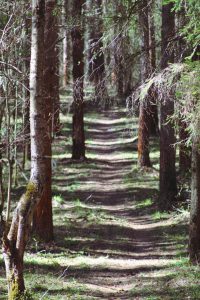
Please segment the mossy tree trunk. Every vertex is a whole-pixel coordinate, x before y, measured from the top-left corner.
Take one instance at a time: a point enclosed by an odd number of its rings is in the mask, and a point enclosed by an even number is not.
[[[161,124],[160,135],[160,192],[159,203],[160,209],[165,210],[170,209],[176,201],[177,191],[175,160],[176,155],[174,145],[175,141],[175,135],[173,125],[169,122],[169,118],[173,115],[174,111],[174,95],[173,91],[168,92],[170,93],[166,93],[161,102],[160,111],[160,120]],[[174,49],[173,38],[175,34],[175,16],[173,10],[173,3],[171,3],[162,6],[162,27],[161,34],[162,42],[161,53],[162,57],[161,64],[162,69],[166,68],[168,64],[174,62]]]
[[[26,191],[19,201],[13,215],[11,226],[7,225],[7,229],[4,233],[3,240],[3,253],[6,269],[6,274],[8,282],[8,299],[11,300],[23,299],[25,288],[23,272],[23,261],[25,248],[30,234],[30,230],[34,209],[40,200],[44,190],[46,174],[46,151],[44,146],[45,140],[44,138],[47,134],[47,124],[45,116],[45,105],[43,89],[44,52],[44,33],[45,11],[45,0],[32,0],[32,27],[31,50],[30,81],[30,124],[31,146],[31,171],[30,180],[26,188]]]
[[[73,18],[75,22],[71,32],[72,40],[72,45],[73,67],[73,120],[72,139],[73,143],[72,148],[72,159],[85,159],[85,145],[84,122],[84,101],[83,96],[84,74],[84,40],[83,17],[83,8],[84,0],[73,0],[72,12]]]

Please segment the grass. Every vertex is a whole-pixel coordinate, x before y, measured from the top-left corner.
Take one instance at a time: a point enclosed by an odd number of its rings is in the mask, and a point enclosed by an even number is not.
[[[136,204],[136,208],[137,208],[141,209],[146,208],[150,206],[152,206],[153,202],[153,200],[151,199],[146,199],[140,202],[141,203]]]
[[[199,267],[192,266],[188,263],[188,259],[182,259],[175,263],[170,266],[164,270],[159,271],[155,271],[151,273],[152,278],[147,277],[145,273],[141,273],[138,277],[141,283],[139,286],[135,286],[131,289],[130,294],[131,297],[135,297],[139,296],[143,299],[160,299],[158,300],[167,299],[175,299],[179,300],[186,299],[194,299],[192,300],[200,299],[200,291],[199,286],[200,278]]]
[[[111,299],[115,300],[124,299],[169,300],[200,299],[200,266],[191,266],[188,261],[187,248],[187,234],[188,210],[181,208],[171,214],[155,211],[155,207],[158,188],[158,163],[159,155],[156,143],[152,140],[152,147],[151,158],[156,168],[146,169],[139,169],[137,165],[137,157],[136,144],[126,146],[130,141],[131,124],[123,115],[109,123],[109,118],[101,114],[89,113],[87,117],[87,144],[95,146],[95,143],[101,146],[116,147],[116,151],[105,153],[88,149],[87,154],[88,160],[80,164],[70,160],[70,154],[71,138],[63,136],[59,137],[59,141],[55,140],[54,151],[54,157],[56,164],[53,186],[54,226],[55,242],[45,244],[35,238],[29,243],[25,257],[25,283],[35,300],[74,300]],[[7,289],[2,259],[0,262],[0,300],[6,300]],[[61,117],[62,124],[67,124],[62,133],[71,132],[71,114]],[[94,130],[97,117],[99,119],[98,126],[101,136]],[[103,139],[104,132],[101,126],[108,126]],[[134,119],[133,127],[137,130]],[[17,197],[14,189],[13,196]]]
[[[163,212],[157,211],[152,214],[152,218],[154,221],[158,221],[162,220],[167,219],[170,217],[170,214],[166,212]]]
[[[59,204],[63,204],[65,202],[62,196],[60,195],[54,195],[53,197],[53,201],[54,201]]]

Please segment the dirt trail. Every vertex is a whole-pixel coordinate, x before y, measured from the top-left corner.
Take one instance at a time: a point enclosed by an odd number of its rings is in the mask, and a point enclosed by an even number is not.
[[[187,272],[185,244],[187,237],[184,224],[179,223],[175,224],[168,216],[164,219],[160,219],[159,214],[155,215],[156,208],[154,203],[157,196],[158,182],[158,152],[156,147],[151,148],[152,160],[156,169],[142,171],[137,168],[137,120],[128,119],[125,110],[113,109],[108,111],[99,113],[87,113],[85,119],[87,158],[86,162],[76,162],[71,160],[71,115],[63,116],[61,121],[64,125],[61,135],[55,141],[53,154],[53,190],[54,222],[55,242],[48,244],[44,244],[35,237],[32,238],[25,255],[25,277],[26,287],[34,294],[34,299],[40,300],[119,300],[140,299],[153,300],[174,299],[178,300],[189,299],[197,299],[199,283],[197,279],[199,271]],[[0,260],[0,300],[7,300],[7,290],[3,260]],[[189,274],[197,274],[190,278]],[[181,262],[181,268],[176,265]]]
[[[87,140],[87,161],[82,164],[76,163],[64,158],[60,160],[60,164],[65,166],[62,176],[66,176],[66,182],[62,185],[69,184],[67,192],[63,187],[63,197],[69,201],[61,206],[70,221],[67,244],[59,241],[63,233],[63,242],[65,235],[65,226],[58,226],[56,234],[61,247],[68,247],[71,254],[80,253],[79,257],[75,256],[63,261],[62,265],[67,268],[66,281],[70,278],[75,278],[79,284],[83,284],[88,290],[82,293],[87,297],[82,299],[105,299],[109,300],[126,299],[159,299],[165,291],[163,280],[161,284],[164,291],[158,291],[158,281],[154,277],[165,277],[165,269],[171,262],[176,250],[174,242],[165,239],[162,232],[169,224],[164,221],[154,221],[151,215],[154,208],[152,201],[156,196],[157,190],[158,174],[152,170],[143,175],[136,167],[136,138],[130,136],[130,125],[133,120],[128,120],[124,111],[110,110],[92,119],[89,114],[86,118]],[[151,298],[152,290],[155,298]],[[78,200],[70,202],[72,198]],[[57,182],[60,187],[63,183]]]

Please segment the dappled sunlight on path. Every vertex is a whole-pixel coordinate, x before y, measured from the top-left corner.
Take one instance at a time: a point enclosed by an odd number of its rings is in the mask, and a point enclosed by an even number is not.
[[[125,111],[111,110],[94,116],[86,115],[86,125],[87,135],[86,146],[87,160],[83,163],[72,161],[68,158],[62,157],[58,163],[58,167],[64,173],[56,180],[55,191],[57,187],[62,196],[62,203],[55,202],[55,214],[57,245],[69,251],[67,257],[60,256],[57,261],[63,268],[67,268],[66,276],[76,278],[80,284],[84,284],[88,290],[87,295],[99,299],[136,299],[131,295],[133,287],[143,280],[140,276],[151,276],[155,270],[160,271],[176,263],[179,259],[173,259],[176,252],[176,243],[172,241],[166,241],[162,233],[163,229],[167,230],[172,225],[172,221],[158,220],[154,221],[151,215],[154,208],[153,201],[157,196],[158,172],[152,170],[143,173],[137,170],[137,151],[136,122],[127,116]],[[59,212],[61,208],[64,214],[63,220],[59,220]],[[63,147],[61,153],[65,152]]]
[[[183,286],[169,287],[174,284],[177,267],[186,256],[185,251],[186,232],[184,223],[177,224],[175,220],[166,214],[161,214],[157,211],[156,202],[158,195],[158,152],[155,144],[151,153],[155,168],[143,170],[137,168],[137,120],[127,116],[125,110],[114,109],[96,114],[91,112],[86,114],[86,151],[87,159],[83,162],[71,160],[71,115],[62,116],[61,120],[65,125],[60,136],[56,138],[54,145],[53,164],[54,177],[53,184],[54,229],[55,241],[49,244],[43,244],[34,237],[28,248],[25,258],[27,287],[34,292],[38,299],[49,300],[70,300],[74,299],[85,300],[98,300],[161,299],[186,299],[188,282]],[[4,280],[3,286],[0,282],[3,295],[0,300],[6,300],[6,285]],[[4,271],[0,268],[0,275],[4,276]]]

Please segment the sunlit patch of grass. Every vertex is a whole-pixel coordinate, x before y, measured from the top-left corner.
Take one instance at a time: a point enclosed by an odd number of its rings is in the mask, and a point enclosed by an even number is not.
[[[200,266],[191,266],[187,258],[182,258],[177,261],[176,260],[172,263],[165,269],[156,270],[152,272],[148,273],[144,272],[145,273],[140,272],[134,281],[133,286],[129,291],[130,297],[136,298],[139,297],[142,299],[175,299],[179,300],[186,299],[194,299],[192,300],[200,299],[200,291],[199,287],[200,281]]]
[[[188,257],[181,257],[177,260],[173,260],[175,261],[170,265],[173,267],[181,267],[185,268],[186,266],[186,268],[190,267],[190,265]]]
[[[26,275],[26,280],[29,282],[28,287],[30,289],[32,296],[34,300],[49,300],[74,299],[87,299],[83,297],[87,292],[87,287],[78,282],[74,277],[68,278],[67,273],[67,269],[63,272],[54,274],[50,273],[45,274],[45,277],[38,274],[32,274],[30,273]]]
[[[167,219],[170,217],[170,214],[166,212],[163,212],[157,211],[152,214],[152,218],[154,221],[158,221],[162,220]]]
[[[155,170],[150,168],[146,169],[139,168],[137,165],[132,168],[131,172],[130,172],[125,176],[123,180],[124,184],[126,184],[127,188],[136,187],[143,188],[147,188],[158,189],[159,180],[158,179],[158,172]]]
[[[142,201],[141,202],[136,204],[136,208],[142,208],[140,209],[145,208],[146,208],[152,205],[153,204],[153,200],[150,198],[148,199],[146,199]]]
[[[64,200],[62,196],[60,195],[54,195],[53,197],[53,201],[54,201],[59,204],[63,204],[64,202]]]
[[[98,208],[92,207],[87,206],[86,204],[82,202],[78,199],[77,198],[74,202],[74,206],[72,207],[71,211],[76,219],[83,220],[89,223],[98,223],[108,218],[107,214]]]

